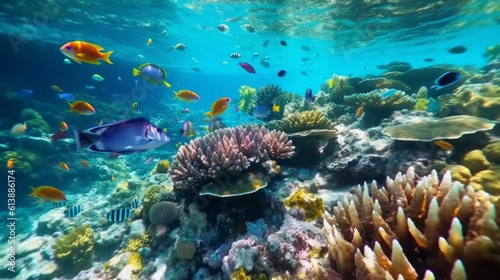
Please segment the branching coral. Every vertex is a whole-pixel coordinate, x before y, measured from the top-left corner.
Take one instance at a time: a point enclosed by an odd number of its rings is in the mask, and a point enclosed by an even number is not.
[[[359,93],[350,95],[344,97],[344,101],[349,105],[358,107],[364,105],[366,110],[368,108],[389,108],[394,111],[396,110],[409,109],[415,105],[416,101],[415,99],[408,95],[403,91],[398,91],[391,95],[390,97],[384,98],[382,96],[388,89],[378,89],[367,93]]]
[[[332,102],[339,104],[344,103],[344,96],[350,95],[355,93],[354,89],[351,85],[346,77],[334,75],[332,78],[335,86],[331,87],[326,83],[320,85],[320,90],[328,94],[329,98],[328,99]]]
[[[202,137],[197,138],[180,147],[171,167],[170,172],[174,185],[174,190],[195,188],[204,185],[213,181],[221,176],[236,175],[247,169],[253,164],[263,164],[272,159],[280,159],[289,158],[294,152],[294,147],[291,142],[287,137],[285,133],[274,130],[270,131],[263,127],[255,126],[238,126],[236,127],[220,129]]]
[[[81,270],[89,268],[92,264],[94,239],[94,233],[88,224],[75,228],[68,234],[63,236],[55,242],[53,247],[55,251],[55,260],[71,272],[75,272]]]
[[[239,90],[240,98],[239,105],[238,103],[239,109],[248,114],[251,114],[256,104],[257,96],[257,90],[254,88],[250,87],[246,85],[242,85]]]
[[[425,279],[449,279],[451,274],[451,279],[485,279],[484,275],[496,275],[500,266],[500,218],[493,204],[488,200],[487,195],[477,195],[473,188],[451,180],[451,175],[447,171],[440,184],[436,171],[416,182],[416,176],[410,167],[405,175],[398,173],[394,180],[388,178],[385,187],[379,189],[374,181],[369,188],[366,182],[363,187],[359,186],[351,196],[335,207],[333,215],[324,213],[324,228],[327,233],[328,247],[335,269],[340,272],[344,279],[417,279],[425,274]]]
[[[273,121],[268,124],[268,128],[273,129],[280,130],[289,133],[297,132],[315,129],[332,129],[333,125],[331,121],[324,116],[321,112],[314,110],[298,113],[293,114],[279,121]]]

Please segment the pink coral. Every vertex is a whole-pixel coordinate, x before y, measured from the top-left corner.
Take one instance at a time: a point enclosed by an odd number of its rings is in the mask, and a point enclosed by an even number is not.
[[[294,147],[284,132],[274,130],[270,131],[264,127],[256,126],[238,126],[236,127],[220,129],[202,137],[197,138],[180,147],[171,167],[170,172],[174,184],[174,188],[191,188],[206,183],[223,175],[227,174],[234,175],[249,168],[252,164],[257,163],[263,164],[267,161],[273,159],[283,159],[291,157],[294,152]]]

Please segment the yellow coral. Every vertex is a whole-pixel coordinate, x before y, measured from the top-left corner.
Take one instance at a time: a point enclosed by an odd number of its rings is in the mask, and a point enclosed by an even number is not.
[[[474,174],[480,171],[489,169],[490,165],[489,161],[486,158],[483,154],[481,150],[473,150],[465,155],[462,161],[462,165],[466,167],[470,170],[472,174]]]
[[[231,280],[251,280],[251,278],[247,273],[243,267],[241,267],[235,270],[234,270],[231,276]]]
[[[250,87],[246,85],[242,85],[239,90],[240,98],[239,106],[240,110],[241,110],[246,113],[251,113],[252,110],[255,105],[257,97],[257,90],[254,88]]]
[[[171,165],[170,161],[166,160],[160,160],[155,167],[155,168],[151,173],[151,175],[159,173],[168,173],[168,169],[169,170]]]
[[[269,123],[268,126],[269,129],[274,129],[283,131],[289,133],[309,130],[316,129],[331,129],[333,126],[332,122],[324,115],[320,111],[313,110],[307,111],[293,114],[279,121],[274,121]]]
[[[147,246],[150,240],[150,232],[149,229],[146,233],[142,234],[141,235],[140,237],[136,238],[131,238],[126,248],[125,247],[125,251],[130,252],[137,252],[140,248],[145,247]]]
[[[445,171],[450,171],[451,173],[452,178],[454,181],[458,181],[464,184],[467,184],[470,180],[472,176],[470,170],[466,167],[462,165],[449,165],[439,172],[443,175],[447,172]]]
[[[488,161],[500,164],[500,142],[496,142],[488,145],[482,150],[483,153],[486,157]]]
[[[481,189],[487,192],[492,195],[499,196],[500,194],[500,167],[494,167],[489,170],[484,170],[479,172],[473,176],[471,180],[471,184],[476,190]]]
[[[94,233],[91,227],[87,224],[83,226],[75,228],[68,234],[63,236],[57,240],[53,247],[55,251],[55,258],[58,263],[72,271],[75,271],[89,268],[92,264],[94,239]]]
[[[132,267],[132,271],[135,273],[140,272],[138,271],[142,270],[142,259],[139,253],[135,252],[133,253],[131,253],[127,260],[126,264]]]
[[[285,205],[288,207],[297,207],[305,211],[306,220],[309,221],[315,220],[321,217],[325,209],[322,198],[317,197],[303,189],[299,189],[285,199]]]
[[[428,106],[430,102],[427,98],[418,98],[414,107],[414,110],[426,111],[428,110]]]

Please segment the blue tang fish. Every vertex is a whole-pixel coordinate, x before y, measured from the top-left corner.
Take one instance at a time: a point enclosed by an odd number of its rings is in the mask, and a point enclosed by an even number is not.
[[[29,96],[33,94],[33,91],[28,89],[23,89],[18,92],[16,93],[20,96]]]
[[[309,104],[313,103],[315,99],[315,95],[314,97],[312,91],[309,87],[307,90],[306,88],[305,97],[305,101]]]
[[[382,99],[385,99],[390,97],[399,90],[395,89],[390,89],[388,90],[381,95]]]
[[[165,79],[167,75],[165,70],[159,66],[154,64],[148,63],[139,66],[138,69],[134,68],[133,69],[133,76],[141,76],[147,81],[152,84],[158,85],[163,84],[167,87],[172,87],[169,83],[164,80]]]
[[[264,118],[268,117],[274,112],[279,112],[280,110],[280,106],[275,104],[271,105],[261,104],[257,104],[255,108],[254,107],[253,116],[254,116],[258,118]]]
[[[463,75],[460,73],[452,71],[450,71],[443,74],[435,80],[434,85],[430,86],[431,90],[438,90],[456,83],[463,78]]]
[[[96,152],[108,152],[118,154],[128,154],[146,151],[154,149],[168,143],[170,139],[161,128],[157,127],[144,117],[126,119],[99,126],[94,127],[82,132],[75,130],[75,139],[77,148],[88,146],[88,150]]]
[[[56,96],[60,99],[62,99],[68,101],[75,101],[75,96],[73,94],[67,93],[61,93]]]

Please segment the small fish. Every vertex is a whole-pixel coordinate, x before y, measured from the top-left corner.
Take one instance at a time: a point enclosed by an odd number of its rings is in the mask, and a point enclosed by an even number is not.
[[[55,85],[51,85],[50,87],[55,91],[59,92],[63,92],[63,91],[59,86]]]
[[[427,62],[432,62],[435,60],[432,58],[425,58],[424,61]]]
[[[51,142],[61,139],[68,138],[68,136],[66,132],[67,131],[59,131],[55,133],[51,136]]]
[[[89,168],[90,166],[88,162],[84,159],[83,158],[80,162],[83,167],[85,168]]]
[[[221,116],[220,115],[229,107],[231,100],[229,97],[224,97],[220,98],[213,103],[211,107],[211,111],[205,113],[205,115],[206,115],[210,116],[210,120],[215,119],[213,118],[217,115]]]
[[[20,96],[29,96],[33,94],[33,91],[28,89],[23,89],[19,91],[16,93]]]
[[[140,204],[140,201],[138,197],[136,197],[131,201],[130,206],[130,208],[133,210],[138,208]]]
[[[9,169],[13,169],[15,165],[15,159],[13,158],[9,158],[7,162],[7,168]]]
[[[438,90],[456,83],[463,78],[463,75],[460,73],[452,71],[450,71],[443,74],[435,80],[434,84],[429,88],[432,90]]]
[[[71,61],[67,58],[66,58],[62,61],[66,64],[71,64]]]
[[[91,85],[87,85],[86,88],[87,89],[91,90],[95,89],[95,86]]]
[[[311,51],[311,49],[307,46],[301,46],[301,49],[305,51]]]
[[[221,64],[223,65],[227,65],[227,61],[222,61]]]
[[[177,50],[181,51],[185,50],[186,46],[182,43],[179,43],[173,46],[174,51],[175,50]]]
[[[118,81],[121,81],[122,79],[119,75],[117,78]]]
[[[195,67],[191,69],[195,72],[200,72],[201,71],[200,68]]]
[[[63,120],[60,124],[60,131],[64,131],[68,130],[69,127],[68,126]]]
[[[59,165],[60,168],[66,171],[70,170],[69,169],[69,166],[64,162],[60,162]]]
[[[268,61],[269,60],[263,59],[262,60],[261,58],[260,63],[263,67],[268,68],[270,67],[270,65]]]
[[[163,30],[161,33],[161,36],[166,36],[167,34],[167,30]]]
[[[19,136],[23,134],[24,134],[27,129],[27,126],[25,121],[24,123],[20,123],[16,124],[12,127],[10,131],[13,136]]]
[[[127,219],[131,216],[132,216],[132,212],[131,209],[127,208],[119,208],[109,211],[106,216],[108,218],[107,219],[113,222],[121,222]]]
[[[176,148],[179,148],[182,144],[179,142],[175,144]]]
[[[221,121],[223,120],[219,117],[216,117],[218,118],[214,118],[209,124],[208,127],[210,132],[212,132],[216,130],[221,128],[225,128],[227,126]]]
[[[189,114],[190,113],[190,109],[189,108],[185,108],[179,112],[182,112],[180,113]]]
[[[268,117],[274,112],[280,112],[280,106],[276,104],[271,105],[261,104],[257,104],[254,109],[252,115],[258,118],[264,118]]]
[[[162,84],[169,88],[172,86],[169,83],[164,80],[167,76],[167,74],[165,70],[159,66],[151,63],[146,63],[139,66],[138,69],[134,68],[133,69],[133,76],[140,76],[146,80],[148,82],[155,85],[159,85]]]
[[[90,128],[82,132],[75,130],[75,140],[77,149],[88,146],[88,151],[99,152],[104,152],[120,154],[128,154],[146,151],[159,147],[169,142],[170,138],[158,127],[145,118],[140,117],[136,118],[126,119],[110,123],[100,126]]]
[[[458,45],[460,46],[457,46],[453,47],[448,50],[448,53],[453,54],[461,54],[466,52],[467,50],[468,49],[464,46]]]
[[[66,206],[67,202],[66,201],[62,201],[60,202],[55,202],[51,205],[53,205],[53,208],[60,208]]]
[[[80,205],[76,205],[70,208],[65,210],[65,217],[70,218],[74,217],[79,214],[82,210],[82,206]]]
[[[54,187],[50,186],[40,186],[37,188],[29,187],[32,189],[32,193],[27,196],[30,196],[35,197],[40,199],[44,201],[57,202],[67,201],[66,200],[65,194],[60,190]]]
[[[258,57],[260,54],[258,52],[254,52],[252,55],[253,58]]]
[[[112,174],[111,181],[114,182],[116,180],[114,174]]]
[[[57,93],[57,98],[62,99],[68,101],[75,101],[75,99],[76,99],[74,95],[70,93],[59,93],[58,95]]]
[[[175,95],[174,99],[178,99],[177,98],[183,101],[190,102],[195,101],[200,99],[199,95],[196,93],[190,90],[181,90],[177,92],[176,91],[172,91]]]
[[[88,102],[82,101],[75,101],[74,103],[70,103],[68,100],[67,102],[70,107],[70,111],[76,113],[80,115],[92,115],[96,112],[92,105],[91,106]]]
[[[145,162],[145,164],[150,164],[154,158],[153,157],[149,157]]]
[[[287,45],[286,41],[282,40],[280,41],[280,45],[284,46],[288,46]]]
[[[132,114],[142,114],[142,112],[139,105],[139,101],[138,103],[137,101],[132,104],[131,109]]]
[[[285,70],[281,70],[277,72],[277,76],[280,77],[284,77],[287,73],[287,71]]]
[[[229,57],[235,59],[237,59],[241,57],[241,54],[234,52],[235,53],[231,53]]]
[[[434,140],[434,144],[442,149],[446,151],[450,151],[454,150],[454,146],[448,142],[447,142],[443,140],[436,140],[435,142]]]
[[[93,80],[98,81],[99,81],[99,82],[104,80],[104,79],[101,75],[97,74],[93,74],[92,77]]]
[[[236,113],[239,112],[239,106],[235,106],[234,109],[235,114]]]
[[[364,111],[364,105],[361,105],[356,111],[356,118],[359,118],[363,115]]]
[[[149,38],[146,44],[146,46],[152,45],[150,44],[153,42],[151,38]]]
[[[180,134],[182,134],[184,136],[189,138],[194,136],[195,132],[194,131],[194,126],[192,122],[190,121],[186,121],[182,124],[182,128],[180,130]]]
[[[110,60],[110,56],[114,51],[109,51],[104,53],[100,53],[104,48],[96,44],[89,43],[84,41],[73,41],[65,44],[59,50],[66,56],[71,59],[80,64],[83,62],[96,65],[100,65],[101,63],[99,59],[103,60],[109,64],[113,64]]]
[[[301,70],[300,73],[301,74],[304,76],[309,76],[309,72],[305,71],[306,70]]]
[[[217,28],[220,32],[227,32],[229,31],[229,27],[227,25],[223,24],[219,24]]]
[[[254,27],[250,24],[245,24],[241,26],[243,30],[245,30],[251,33],[254,33],[255,31]]]
[[[270,41],[269,39],[268,39],[264,41],[262,45],[262,47],[267,47]]]
[[[240,62],[239,65],[239,66],[245,70],[249,73],[253,73],[252,74],[256,73],[255,68],[254,70],[253,66],[248,63],[244,63]]]
[[[394,94],[400,90],[394,89],[390,89],[388,90],[381,95],[382,99],[385,99],[390,97]]]
[[[308,104],[312,104],[315,100],[315,96],[313,96],[312,89],[308,88],[307,90],[306,88],[305,96],[305,100]]]

